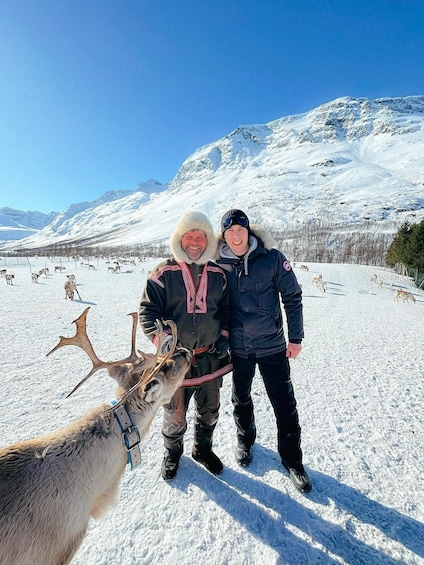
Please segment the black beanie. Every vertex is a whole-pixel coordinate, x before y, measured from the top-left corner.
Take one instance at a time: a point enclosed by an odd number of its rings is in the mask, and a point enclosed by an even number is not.
[[[242,210],[236,209],[231,209],[225,213],[222,218],[221,223],[221,230],[223,237],[225,232],[225,231],[233,225],[239,225],[245,228],[250,232],[250,227],[249,220],[246,214]]]

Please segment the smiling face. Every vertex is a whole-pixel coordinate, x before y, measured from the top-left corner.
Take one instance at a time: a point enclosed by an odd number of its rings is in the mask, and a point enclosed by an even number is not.
[[[225,240],[233,253],[238,256],[244,255],[248,251],[249,247],[248,241],[249,235],[248,229],[241,226],[236,223],[226,230],[224,234]]]
[[[191,230],[183,234],[181,241],[181,247],[183,250],[192,261],[198,260],[205,251],[207,246],[207,242],[206,233],[201,230]]]

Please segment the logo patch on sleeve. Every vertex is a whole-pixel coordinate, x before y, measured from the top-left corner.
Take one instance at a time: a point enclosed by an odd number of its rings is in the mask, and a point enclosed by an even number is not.
[[[289,261],[288,260],[284,261],[283,266],[283,267],[286,271],[290,271],[291,269],[291,265]]]

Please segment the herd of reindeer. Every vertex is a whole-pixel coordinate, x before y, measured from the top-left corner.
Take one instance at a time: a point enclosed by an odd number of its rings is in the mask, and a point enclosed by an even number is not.
[[[66,276],[67,279],[64,284],[65,296],[66,299],[73,300],[76,293],[81,301],[77,286],[75,275],[71,274]],[[394,288],[392,282],[388,285],[389,291],[394,291],[394,301],[413,302],[415,304],[416,300],[412,292],[398,288]],[[316,286],[321,292],[326,292],[328,287],[328,282],[324,280],[322,274],[318,274],[312,278],[312,284]],[[49,268],[44,268],[36,272],[31,272],[31,278],[33,283],[37,283],[41,275],[49,276]],[[7,269],[0,269],[0,276],[5,278],[7,284],[13,284],[14,274],[7,272]],[[375,274],[373,274],[369,280],[381,290],[385,282]],[[121,265],[119,261],[114,261],[112,265],[107,268],[108,272],[113,273],[117,273],[121,272]],[[81,263],[81,267],[87,267],[91,270],[95,270],[95,265],[87,263]],[[54,266],[54,272],[62,272],[66,268],[62,266]],[[299,270],[309,272],[309,267],[302,263]],[[133,272],[131,269],[124,272],[129,273]],[[293,262],[293,267],[296,265]]]
[[[394,291],[394,301],[398,301],[402,300],[404,302],[408,302],[410,301],[414,303],[417,302],[412,292],[408,291],[398,288],[394,289],[393,285],[391,282],[388,287],[390,291]],[[376,274],[373,274],[370,279],[370,280],[374,285],[375,283],[380,290],[383,286],[383,281],[380,277],[379,279]]]
[[[412,292],[402,289],[398,288],[394,288],[393,282],[388,285],[389,291],[394,291],[394,301],[399,302],[399,301],[408,302],[410,301],[414,303],[417,302]],[[328,284],[326,280],[324,282],[322,274],[318,274],[312,278],[312,284],[316,286],[320,290],[323,292],[327,291]],[[370,277],[370,281],[374,284],[380,289],[383,289],[384,281],[375,274]],[[305,272],[309,272],[309,267],[303,264],[300,266],[300,270]]]
[[[81,299],[77,287],[76,279],[75,275],[71,274],[70,275],[66,275],[67,279],[64,284],[65,298],[73,300],[76,293],[81,301]],[[38,283],[40,276],[45,275],[46,277],[50,274],[50,270],[46,267],[36,272],[31,272],[31,279],[33,283]],[[15,275],[7,272],[7,269],[2,269],[0,272],[0,277],[6,278],[6,283],[13,286],[13,282]],[[54,268],[55,272],[60,272],[66,268],[58,266]]]
[[[81,301],[77,286],[76,278],[74,274],[70,274],[65,276],[67,279],[64,284],[65,298],[68,299],[73,300],[76,293]],[[50,275],[50,269],[46,267],[34,272],[31,269],[31,279],[32,283],[39,283],[39,278],[43,275],[46,277]],[[7,285],[12,285],[15,278],[14,274],[7,271],[7,269],[0,269],[0,277],[5,278]],[[112,266],[108,266],[107,271],[110,273],[120,273],[122,268],[120,261],[114,261]],[[90,270],[96,270],[95,265],[88,263],[81,263],[81,267],[86,267]],[[53,267],[55,272],[61,272],[66,269],[63,265]],[[124,273],[131,273],[134,271],[126,269]],[[135,262],[131,260],[131,264],[135,264]]]

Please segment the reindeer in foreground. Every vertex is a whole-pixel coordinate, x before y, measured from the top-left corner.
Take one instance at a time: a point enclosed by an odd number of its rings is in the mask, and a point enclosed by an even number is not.
[[[159,407],[168,402],[182,382],[190,363],[191,354],[184,348],[176,349],[177,331],[174,322],[165,322],[171,327],[173,339],[172,349],[165,355],[159,354],[163,338],[162,325],[157,321],[159,344],[156,354],[145,354],[135,349],[138,316],[133,312],[132,348],[129,357],[115,362],[103,362],[96,355],[86,332],[87,308],[76,321],[76,335],[68,339],[61,336],[58,344],[47,355],[66,345],[74,345],[83,349],[89,356],[93,365],[87,376],[72,390],[71,394],[99,369],[105,369],[118,383],[118,401],[114,406],[102,405],[63,428],[38,438],[19,442],[0,449],[0,563],[10,565],[64,565],[70,563],[85,536],[90,518],[98,518],[116,501],[120,480],[128,461],[133,468],[140,462],[139,441],[147,432]]]

